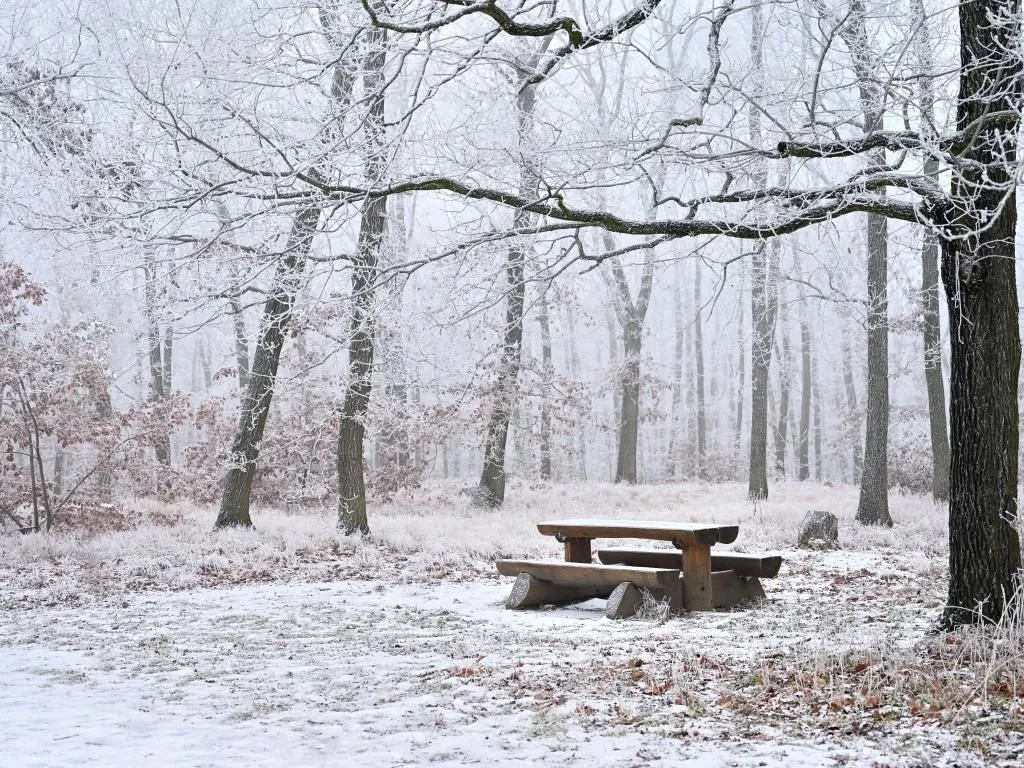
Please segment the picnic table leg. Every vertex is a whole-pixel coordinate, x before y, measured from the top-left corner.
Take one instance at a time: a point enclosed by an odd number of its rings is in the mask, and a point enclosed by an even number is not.
[[[682,548],[683,593],[683,599],[686,609],[690,611],[709,611],[713,609],[710,545],[688,544]]]
[[[564,538],[564,557],[566,562],[592,563],[591,542],[589,538]]]

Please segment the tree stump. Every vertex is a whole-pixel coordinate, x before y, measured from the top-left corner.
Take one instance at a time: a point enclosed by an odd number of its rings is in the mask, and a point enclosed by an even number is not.
[[[812,510],[807,513],[801,525],[798,540],[798,547],[803,548],[827,550],[839,549],[838,536],[838,520],[836,516],[826,511],[820,510]]]

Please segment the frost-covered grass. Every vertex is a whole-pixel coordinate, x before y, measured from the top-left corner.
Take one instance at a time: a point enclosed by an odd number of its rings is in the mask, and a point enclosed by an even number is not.
[[[156,754],[160,765],[335,765],[340,754],[363,766],[419,765],[786,765],[931,766],[1016,765],[1024,751],[1024,627],[1014,623],[937,638],[925,635],[941,611],[946,571],[946,512],[926,498],[892,495],[893,530],[865,529],[853,524],[857,490],[794,483],[774,488],[770,502],[752,506],[740,485],[513,487],[501,512],[477,511],[455,485],[434,485],[370,511],[372,538],[340,537],[331,511],[255,510],[256,530],[212,531],[213,509],[138,502],[134,529],[94,534],[0,535],[0,661],[9,672],[0,688],[0,706],[17,737],[12,749],[36,751],[18,765],[129,764]],[[600,600],[557,610],[509,612],[501,606],[511,582],[496,575],[491,560],[503,556],[559,556],[560,544],[535,532],[539,520],[568,516],[670,519],[740,523],[736,550],[783,553],[780,577],[763,582],[769,599],[752,609],[665,617],[653,608],[640,620],[605,621]],[[809,509],[826,509],[840,516],[840,552],[803,551],[793,548],[801,518]]]
[[[918,570],[941,569],[946,550],[945,513],[925,498],[895,495],[891,499],[894,529],[866,529],[853,525],[857,489],[793,483],[773,488],[771,500],[755,505],[745,500],[745,488],[737,484],[723,485],[624,486],[598,484],[511,488],[504,508],[498,512],[476,510],[457,484],[434,484],[389,504],[370,507],[371,539],[344,538],[336,530],[333,510],[289,511],[254,509],[255,530],[212,531],[215,510],[186,504],[167,506],[143,499],[129,506],[133,529],[87,534],[70,527],[52,533],[22,536],[12,532],[0,533],[0,582],[16,589],[13,595],[0,587],[0,605],[7,600],[58,603],[85,594],[144,589],[182,589],[257,581],[387,577],[402,581],[492,575],[490,561],[505,556],[558,556],[559,544],[535,531],[538,520],[570,516],[689,520],[740,523],[742,535],[732,547],[740,551],[782,551],[792,546],[805,511],[825,508],[840,517],[842,546],[849,551],[894,551]]]

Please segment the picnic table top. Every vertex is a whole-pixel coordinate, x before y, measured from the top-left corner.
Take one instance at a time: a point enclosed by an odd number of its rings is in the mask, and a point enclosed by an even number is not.
[[[672,541],[685,545],[698,544],[709,546],[718,543],[733,543],[738,536],[739,526],[699,523],[660,521],[604,519],[567,519],[539,523],[537,527],[541,534],[565,538],[631,538]]]

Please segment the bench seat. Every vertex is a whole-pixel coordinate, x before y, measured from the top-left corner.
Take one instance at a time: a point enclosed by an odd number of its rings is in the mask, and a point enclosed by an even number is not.
[[[663,549],[608,548],[598,550],[598,557],[605,565],[618,565],[648,568],[670,568],[679,567],[681,561],[679,551]],[[736,553],[722,554],[711,553],[711,571],[734,571],[738,576],[760,578],[773,578],[778,575],[782,561],[782,556],[766,556]]]
[[[618,565],[583,563],[574,563],[555,561],[498,560],[496,564],[497,570],[504,576],[517,576],[521,573],[526,573],[540,580],[560,584],[580,586],[609,587],[613,588],[624,582],[630,582],[639,587],[650,589],[667,589],[680,580],[680,568],[633,567],[625,565]]]

